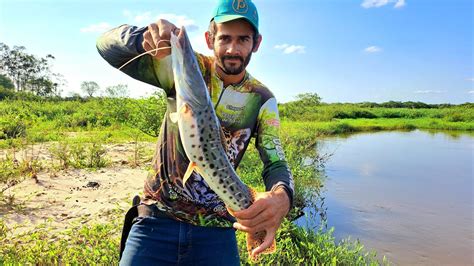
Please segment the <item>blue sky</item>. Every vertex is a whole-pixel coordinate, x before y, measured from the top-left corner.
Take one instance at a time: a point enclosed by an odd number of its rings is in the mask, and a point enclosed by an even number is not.
[[[298,93],[317,92],[326,102],[397,101],[422,101],[430,103],[461,103],[474,101],[473,22],[473,0],[295,0],[291,1],[273,0],[254,0],[259,12],[263,41],[259,51],[254,55],[248,69],[252,75],[264,83],[273,91],[279,102],[291,101]],[[54,71],[63,74],[68,83],[63,89],[66,96],[72,91],[79,92],[81,81],[97,81],[102,88],[121,83],[128,84],[131,96],[137,97],[150,94],[155,88],[134,80],[114,69],[101,59],[95,48],[95,41],[101,32],[124,23],[143,26],[155,21],[159,17],[166,18],[175,23],[187,26],[195,50],[209,54],[203,37],[216,1],[212,0],[187,1],[167,0],[142,1],[136,0],[94,1],[60,0],[0,0],[0,41],[10,46],[17,45],[25,46],[28,52],[42,57],[51,54],[55,56]]]

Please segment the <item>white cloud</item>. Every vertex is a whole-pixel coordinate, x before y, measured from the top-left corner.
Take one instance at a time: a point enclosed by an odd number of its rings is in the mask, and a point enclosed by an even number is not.
[[[185,15],[180,15],[169,13],[162,13],[154,17],[150,11],[140,13],[138,12],[133,12],[129,10],[124,10],[123,15],[132,21],[137,25],[147,25],[160,19],[164,19],[169,21],[179,27],[184,26],[188,32],[198,30],[199,28],[195,21],[189,18]]]
[[[406,5],[405,2],[405,0],[398,0],[394,6],[394,8],[401,8]]]
[[[274,48],[278,50],[282,50],[284,54],[288,54],[297,53],[302,54],[306,52],[305,50],[305,46],[297,45],[281,44],[279,45],[275,45]]]
[[[465,80],[469,81],[473,81],[474,83],[474,78],[468,78]]]
[[[362,7],[367,8],[380,7],[385,5],[389,3],[389,0],[364,0],[362,4],[361,5]]]
[[[386,5],[391,3],[395,3],[394,8],[400,8],[406,5],[405,0],[364,0],[361,5],[364,8],[378,8]]]
[[[152,16],[150,11],[142,13],[136,14],[133,18],[133,19],[136,24],[140,24],[140,25],[144,24],[148,24],[152,22]]]
[[[213,51],[208,48],[204,37],[204,34],[197,34],[193,36],[190,36],[190,40],[194,51],[196,51],[202,54],[210,56],[213,55]]]
[[[273,48],[278,49],[281,50],[279,49],[284,49],[290,45],[287,44],[282,44],[278,45],[273,46],[275,47]]]
[[[152,15],[150,11],[140,13],[138,12],[133,12],[127,9],[126,9],[122,11],[123,16],[124,16],[130,20],[134,22],[132,23],[139,25],[148,24],[150,23],[152,19]]]
[[[125,9],[124,11],[123,9],[123,15],[128,18],[130,18],[132,16],[132,12],[129,10]]]
[[[374,176],[374,175],[377,170],[377,168],[375,164],[369,163],[362,163],[359,167],[359,171],[360,175],[367,177],[371,177]]]
[[[158,19],[164,19],[169,21],[179,27],[184,26],[188,32],[198,30],[199,28],[195,21],[191,19],[184,15],[178,15],[170,13],[166,14],[165,12],[164,14],[160,14],[156,17],[156,21]]]
[[[437,94],[444,93],[444,91],[438,90],[418,90],[413,92],[416,94]]]
[[[101,33],[107,31],[107,30],[112,28],[112,27],[109,23],[103,22],[102,23],[94,24],[88,26],[80,29],[80,31],[85,33],[94,32],[99,32]]]
[[[470,90],[469,92],[468,90],[468,94],[474,94],[474,90]]]
[[[368,53],[375,53],[380,52],[383,50],[380,47],[376,46],[370,46],[364,49],[364,51]]]

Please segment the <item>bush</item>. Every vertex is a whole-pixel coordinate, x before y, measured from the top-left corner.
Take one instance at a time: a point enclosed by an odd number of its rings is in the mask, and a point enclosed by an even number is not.
[[[18,116],[14,116],[10,115],[5,117],[0,118],[0,139],[10,139],[22,137],[26,136],[26,132],[27,126],[25,121]]]
[[[94,141],[89,143],[76,143],[72,144],[65,142],[60,142],[57,144],[50,147],[50,151],[54,159],[59,160],[59,169],[66,169],[71,166],[75,168],[101,168],[106,166],[109,164],[109,160],[106,157],[106,149],[100,141]]]
[[[159,135],[161,124],[161,122],[166,111],[166,98],[162,95],[157,95],[144,99],[140,99],[133,102],[129,106],[133,111],[130,116],[130,119],[127,124],[132,127],[138,129],[144,133],[151,136],[156,137]]]
[[[5,88],[0,86],[0,100],[2,100],[14,97],[15,93],[14,90]]]
[[[337,243],[332,235],[333,229],[325,232],[322,229],[316,232],[299,227],[290,222],[285,220],[277,233],[276,240],[277,252],[265,255],[261,255],[257,265],[379,265],[375,252],[370,253],[365,251],[363,245],[358,242],[354,242],[346,240]],[[240,253],[241,265],[255,265],[249,258],[246,249],[246,234],[238,231],[237,236]]]

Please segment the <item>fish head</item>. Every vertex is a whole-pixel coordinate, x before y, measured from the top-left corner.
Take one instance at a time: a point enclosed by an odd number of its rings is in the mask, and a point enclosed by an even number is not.
[[[182,27],[178,30],[172,32],[170,40],[171,44],[171,49],[172,65],[177,104],[178,109],[185,105],[189,107],[193,110],[201,110],[207,108],[211,103],[208,90],[203,78],[196,56],[186,32],[185,28]]]

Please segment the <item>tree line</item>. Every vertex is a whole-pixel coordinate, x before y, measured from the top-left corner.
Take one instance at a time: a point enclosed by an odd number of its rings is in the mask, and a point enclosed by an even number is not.
[[[348,103],[332,103],[329,105],[337,105],[352,106],[366,108],[397,108],[420,109],[426,109],[447,108],[455,106],[472,106],[472,103],[467,102],[463,104],[451,104],[447,103],[439,104],[430,104],[422,102],[404,101],[406,102],[398,101],[389,101],[380,103],[372,102]],[[316,93],[303,93],[296,95],[295,100],[282,104],[278,104],[281,105],[300,107],[312,107],[322,105],[328,105],[328,103],[323,103],[321,97]]]
[[[49,54],[44,57],[38,57],[27,52],[25,46],[14,46],[11,48],[4,43],[0,43],[0,86],[4,91],[0,91],[0,99],[13,96],[13,92],[20,93],[26,93],[26,98],[32,98],[35,96],[60,97],[61,92],[59,86],[66,84],[61,74],[52,72],[51,64],[55,57]],[[119,98],[128,97],[128,87],[124,83],[106,87],[102,92],[99,85],[94,81],[83,81],[80,86],[81,91],[89,97],[95,97],[100,91],[105,97]],[[82,98],[78,93],[71,95],[71,98]],[[28,93],[33,94],[28,96]]]
[[[97,96],[98,92],[107,97],[114,98],[124,98],[128,97],[129,94],[128,85],[124,84],[120,84],[109,86],[104,89],[104,91],[101,91],[101,89],[99,85],[94,81],[83,81],[81,84],[81,91],[83,91],[88,97],[92,97]]]
[[[52,72],[51,69],[51,62],[55,59],[53,55],[49,54],[44,57],[38,57],[32,54],[29,54],[24,46],[14,46],[11,48],[7,45],[3,43],[0,43],[0,86],[6,89],[11,89],[17,92],[30,92],[40,96],[52,96],[60,94],[59,86],[64,84],[65,82],[61,74]]]

